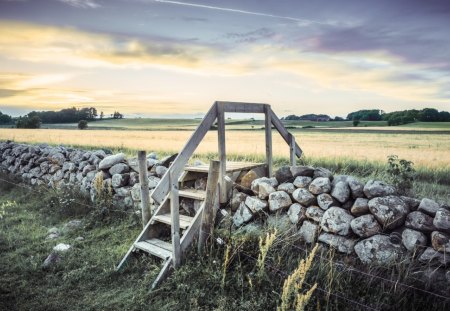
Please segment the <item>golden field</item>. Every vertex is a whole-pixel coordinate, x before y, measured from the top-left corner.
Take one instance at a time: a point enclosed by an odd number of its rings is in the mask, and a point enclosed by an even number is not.
[[[300,131],[294,131],[297,141],[307,157],[314,158],[340,159],[344,158],[362,161],[372,161],[385,162],[388,155],[395,154],[402,158],[412,161],[418,166],[425,168],[450,168],[450,134],[392,134],[379,132],[369,133],[344,133]],[[126,150],[129,154],[136,150],[179,152],[188,140],[192,133],[191,131],[131,131],[109,130],[93,130],[35,129],[0,129],[0,140],[13,140],[18,142],[58,144],[77,146],[92,146]],[[227,154],[254,155],[265,155],[264,131],[226,131]],[[210,131],[199,146],[196,152],[198,154],[217,152],[217,135],[216,131]],[[275,156],[288,156],[288,147],[275,130],[273,136],[273,151]]]

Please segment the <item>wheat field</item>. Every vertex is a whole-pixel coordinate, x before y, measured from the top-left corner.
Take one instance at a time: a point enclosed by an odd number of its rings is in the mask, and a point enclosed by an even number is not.
[[[434,134],[390,134],[377,132],[369,133],[298,132],[293,133],[298,143],[303,150],[306,157],[314,158],[340,159],[344,158],[367,161],[380,161],[385,162],[388,155],[394,154],[414,162],[416,166],[434,168],[450,168],[450,135]],[[84,131],[76,130],[48,129],[31,130],[25,129],[0,129],[0,140],[13,140],[18,142],[35,143],[61,144],[75,146],[84,146],[99,147],[128,150],[129,153],[138,150],[173,152],[179,152],[186,143],[191,135],[192,131],[129,131],[107,130],[88,130]],[[226,131],[226,146],[228,154],[253,155],[265,155],[264,131]],[[198,147],[196,153],[200,154],[217,152],[217,133],[210,130]],[[273,152],[275,156],[287,157],[289,152],[288,146],[276,131],[273,131]]]

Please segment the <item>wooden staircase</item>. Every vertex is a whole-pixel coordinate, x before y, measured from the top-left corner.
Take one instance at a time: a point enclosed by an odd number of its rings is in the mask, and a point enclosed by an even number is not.
[[[300,157],[302,152],[296,143],[294,137],[287,131],[267,104],[256,104],[225,102],[215,102],[187,143],[169,167],[167,171],[151,194],[156,209],[152,216],[115,270],[120,270],[133,252],[141,251],[162,259],[163,263],[161,271],[153,283],[152,288],[156,287],[170,272],[173,268],[177,268],[181,263],[182,255],[197,236],[199,237],[199,247],[205,240],[205,234],[212,233],[215,212],[221,203],[226,203],[230,195],[231,184],[244,172],[263,166],[268,177],[272,174],[272,143],[271,134],[273,125],[289,145],[291,152],[291,162],[295,161],[295,156]],[[237,112],[264,113],[266,122],[266,163],[255,163],[227,162],[225,150],[225,112]],[[187,166],[187,162],[216,119],[218,124],[219,150],[219,161],[212,161],[211,165]],[[194,210],[186,210],[180,207],[180,200],[193,200]],[[203,178],[207,179],[206,189],[195,189],[195,181]]]

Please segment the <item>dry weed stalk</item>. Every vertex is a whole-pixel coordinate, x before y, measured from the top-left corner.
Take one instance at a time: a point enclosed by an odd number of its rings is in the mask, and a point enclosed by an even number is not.
[[[271,232],[267,233],[267,234],[264,240],[262,239],[264,238],[260,237],[259,242],[259,247],[260,253],[257,260],[258,274],[260,277],[264,274],[265,260],[269,250],[271,247],[276,238],[277,231],[275,228],[274,232],[270,233]]]

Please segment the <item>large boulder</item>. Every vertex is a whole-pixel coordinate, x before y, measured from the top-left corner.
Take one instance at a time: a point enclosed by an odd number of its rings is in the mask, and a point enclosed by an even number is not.
[[[379,197],[372,199],[368,202],[370,212],[372,213],[384,229],[393,229],[398,227],[404,224],[405,218],[409,211],[406,205],[399,197],[393,196],[387,196],[385,197]]]
[[[436,228],[433,223],[433,218],[430,216],[419,211],[416,211],[409,213],[406,218],[405,225],[408,228],[424,232],[431,232],[435,230],[436,230]]]
[[[315,203],[316,203],[316,197],[311,193],[307,190],[303,188],[298,188],[293,192],[292,196],[295,201],[303,205],[304,206],[309,206]]]
[[[431,235],[431,240],[433,248],[437,251],[444,253],[448,256],[450,252],[450,236],[444,233],[438,231],[434,231]]]
[[[236,227],[240,227],[241,226],[245,223],[249,221],[253,218],[253,215],[249,208],[242,202],[240,206],[233,216],[233,222]]]
[[[278,181],[279,183],[283,183],[289,181],[293,179],[293,175],[291,171],[289,166],[282,166],[282,167],[278,169],[275,173],[275,177]]]
[[[315,243],[317,239],[317,235],[319,230],[319,226],[309,221],[304,221],[298,232],[299,238],[303,240],[305,242],[309,244]]]
[[[267,183],[260,183],[258,189],[259,189],[258,193],[258,197],[261,199],[267,199],[269,196],[271,194],[275,192],[276,192],[276,190],[271,184]]]
[[[332,233],[344,236],[348,235],[350,232],[350,223],[355,218],[345,210],[339,207],[331,207],[325,211],[322,217],[320,224],[322,229],[326,232]]]
[[[252,213],[257,213],[263,211],[267,209],[268,205],[267,201],[259,199],[258,197],[248,196],[247,196],[245,200],[245,204],[249,209]]]
[[[128,165],[124,163],[118,163],[114,165],[109,169],[109,173],[112,175],[119,174],[124,174],[129,172],[130,170]]]
[[[325,168],[321,167],[315,168],[313,178],[323,177],[327,178],[331,180],[333,179],[333,173],[329,170]]]
[[[383,235],[375,235],[373,236],[361,241],[356,244],[354,249],[359,258],[362,262],[366,264],[370,264],[374,263],[377,264],[386,265],[393,264],[399,261],[405,254],[405,249],[399,244],[395,244],[391,242],[389,236]]]
[[[402,242],[405,247],[408,251],[413,252],[417,250],[419,248],[425,247],[427,243],[427,238],[425,234],[419,231],[414,230],[412,229],[406,228],[402,233]]]
[[[421,201],[417,199],[410,197],[404,196],[400,196],[400,197],[407,205],[410,211],[415,211],[418,209],[418,205],[419,207]]]
[[[128,184],[130,176],[129,174],[114,174],[112,177],[112,182],[111,180],[112,187],[117,188],[122,187]]]
[[[349,176],[347,179],[347,182],[349,187],[351,191],[351,196],[352,194],[353,199],[362,198],[364,197],[364,184],[354,177],[353,176]]]
[[[393,186],[389,185],[382,181],[373,180],[369,180],[365,185],[363,191],[366,197],[370,199],[377,197],[389,196],[395,194],[395,189]]]
[[[335,201],[331,195],[327,193],[322,193],[317,196],[317,202],[320,208],[321,208],[324,210],[326,210],[332,206],[336,206]]]
[[[284,209],[292,205],[292,201],[289,195],[289,194],[283,191],[277,191],[275,192],[270,193],[268,202],[269,204],[269,208],[271,212],[276,212],[276,211]]]
[[[382,231],[382,228],[373,215],[369,214],[368,214],[353,219],[350,224],[353,232],[359,236],[359,237],[366,238],[378,234]]]
[[[435,216],[436,213],[440,206],[438,203],[433,200],[427,198],[423,198],[420,203],[418,209],[418,210],[431,216]]]
[[[291,166],[290,169],[291,173],[294,178],[298,176],[304,176],[313,177],[315,169],[313,167],[309,166]]]
[[[319,241],[328,245],[334,248],[339,252],[347,254],[351,254],[353,252],[355,245],[355,240],[353,239],[342,236],[324,232],[320,234],[318,239]]]
[[[438,229],[442,231],[446,231],[446,232],[450,231],[450,211],[444,208],[439,208],[436,212],[436,214],[433,221],[434,226]]]
[[[316,206],[311,206],[306,209],[306,213],[305,214],[307,218],[319,223],[321,222],[324,212],[323,210]]]
[[[308,187],[312,181],[312,178],[307,176],[297,176],[294,181],[293,183],[295,187],[300,188],[308,188]]]
[[[364,215],[369,213],[368,199],[364,198],[357,198],[354,202],[350,210],[353,215],[358,216]]]
[[[339,201],[340,203],[344,203],[348,201],[350,197],[350,189],[347,182],[341,181],[337,183],[336,183],[332,190],[331,195],[333,197]]]
[[[124,161],[125,161],[125,155],[122,153],[118,153],[120,154],[111,155],[106,157],[102,160],[100,162],[98,166],[100,170],[105,170],[110,168],[116,164],[120,163]]]
[[[278,186],[278,182],[276,178],[272,177],[272,178],[265,177],[261,177],[254,180],[251,184],[251,189],[254,193],[258,194],[259,192],[259,188],[260,184],[268,184],[274,188]]]
[[[287,214],[288,214],[290,221],[294,224],[302,223],[306,216],[306,208],[299,204],[300,203],[295,203],[290,206]]]
[[[289,193],[287,194],[292,194],[295,190],[296,189],[293,183],[289,183],[287,182],[281,184],[277,187],[277,191],[283,191]]]
[[[331,183],[329,178],[323,177],[318,177],[313,180],[310,184],[308,188],[311,193],[317,195],[323,193],[329,193],[331,190]]]

